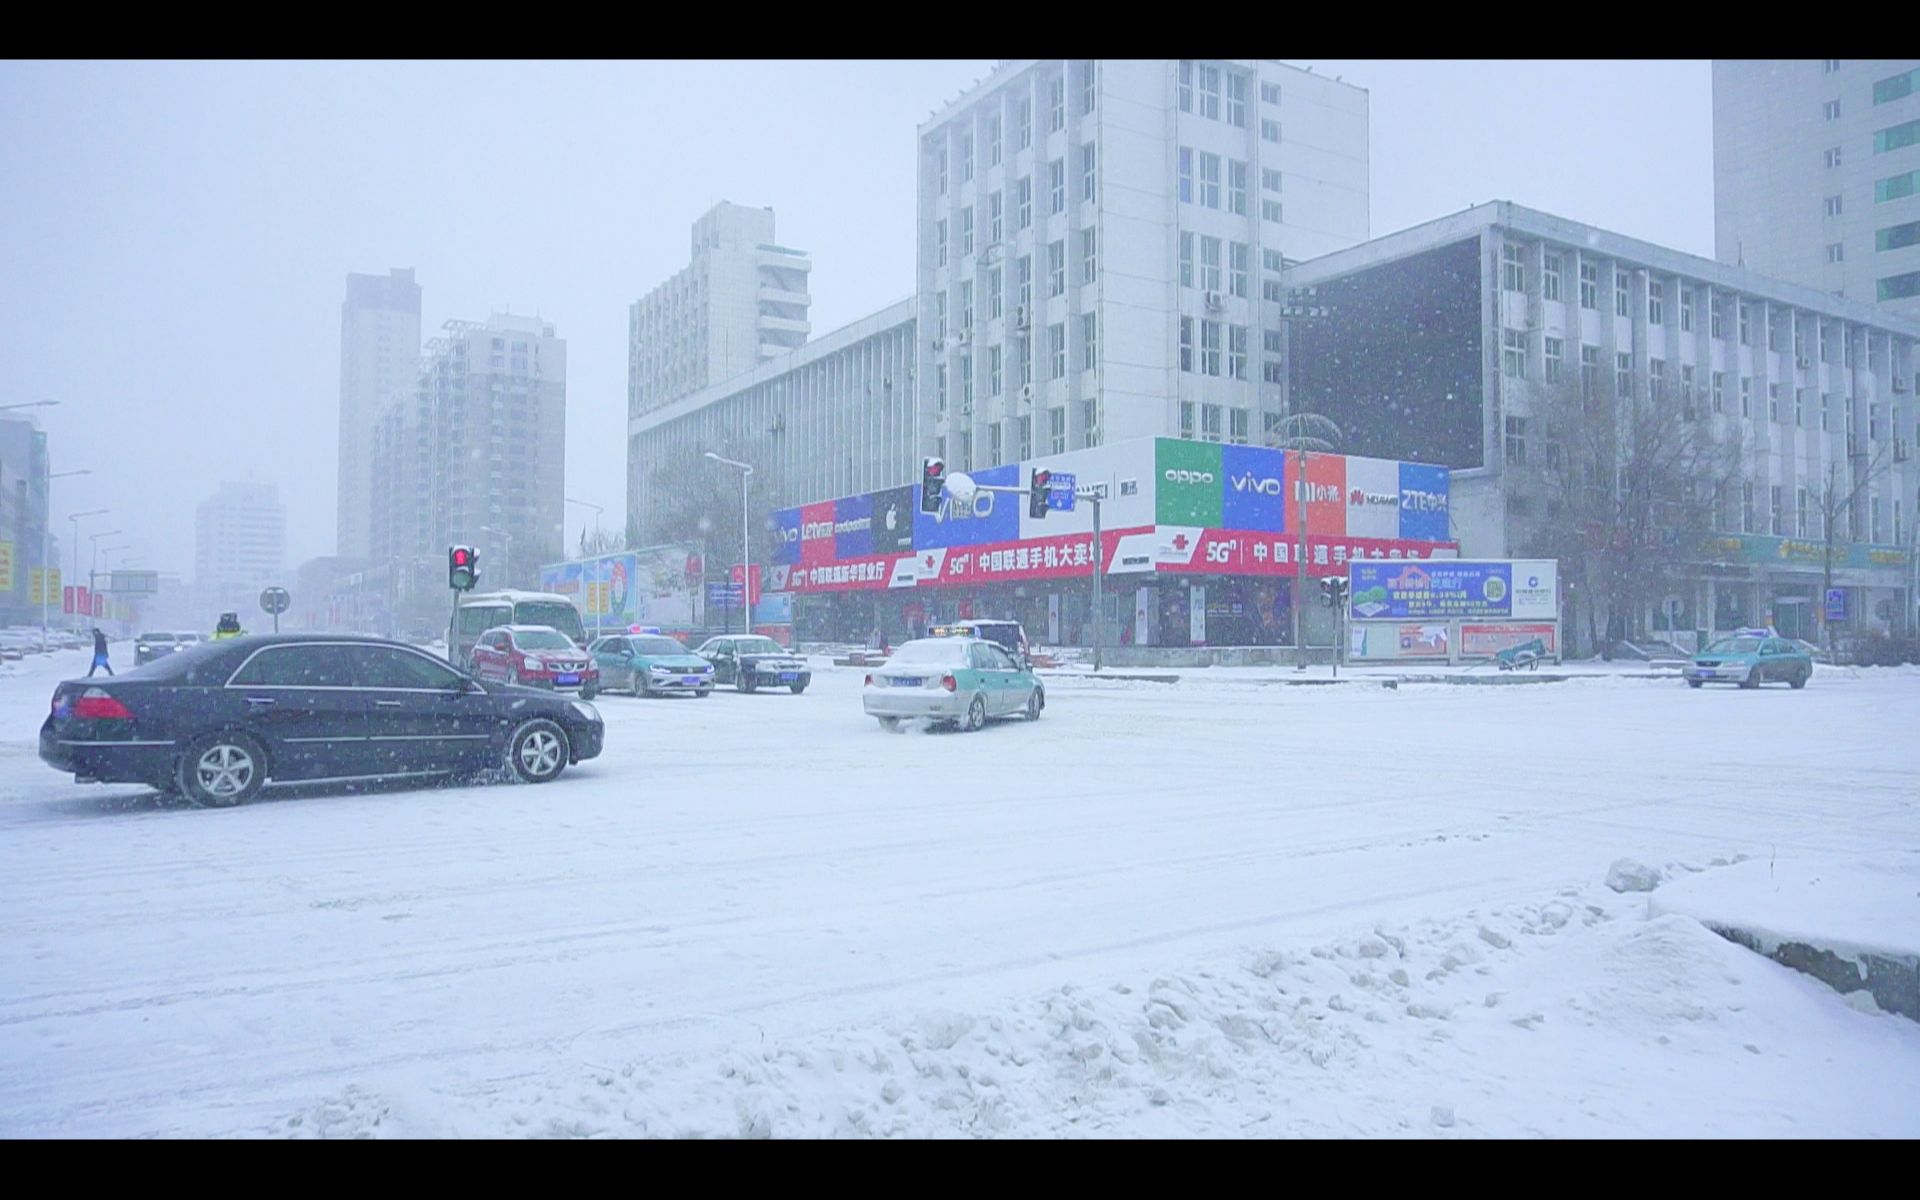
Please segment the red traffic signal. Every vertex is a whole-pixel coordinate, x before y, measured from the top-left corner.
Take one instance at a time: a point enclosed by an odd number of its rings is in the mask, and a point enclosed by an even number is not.
[[[923,513],[935,514],[940,511],[945,482],[945,465],[942,459],[935,457],[928,457],[923,460],[922,492],[920,502],[920,508]]]
[[[471,590],[477,582],[477,552],[472,546],[456,546],[449,549],[448,571],[449,587],[457,591]]]
[[[1036,469],[1032,471],[1029,499],[1029,518],[1034,519],[1044,519],[1049,508],[1051,471]]]

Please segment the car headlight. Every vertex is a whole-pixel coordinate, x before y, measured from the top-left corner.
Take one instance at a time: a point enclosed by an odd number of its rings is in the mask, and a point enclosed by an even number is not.
[[[576,700],[571,702],[572,709],[579,715],[592,722],[600,722],[600,715],[595,707],[590,703],[583,701]]]
[[[663,666],[655,665],[649,667],[650,673],[663,675],[670,674],[671,670]]]
[[[523,658],[522,668],[528,670],[541,670],[542,664],[539,660],[529,656]]]

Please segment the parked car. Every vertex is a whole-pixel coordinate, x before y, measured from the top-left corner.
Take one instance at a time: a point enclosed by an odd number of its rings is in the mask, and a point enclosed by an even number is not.
[[[731,683],[741,692],[752,692],[761,687],[786,686],[795,694],[801,694],[810,683],[811,672],[804,659],[785,650],[770,638],[762,635],[724,635],[710,638],[694,652],[713,666],[715,684]]]
[[[478,682],[434,656],[395,641],[314,634],[265,634],[202,644],[114,677],[72,680],[58,684],[38,743],[43,761],[83,782],[142,783],[212,807],[243,803],[267,783],[482,772],[505,766],[522,782],[549,782],[567,767],[600,754],[605,728],[592,704],[530,689]]]
[[[954,636],[979,638],[993,642],[1006,651],[1024,666],[1030,665],[1030,645],[1022,625],[1017,621],[1005,619],[967,619],[936,626],[931,631],[932,636]]]
[[[887,664],[866,675],[862,695],[864,710],[888,729],[896,729],[902,719],[929,719],[975,731],[983,727],[989,719],[1017,715],[1038,721],[1046,703],[1043,685],[1030,669],[1022,665],[998,643],[977,638],[937,637],[910,641],[895,649]]]
[[[625,689],[638,697],[679,692],[706,698],[714,687],[714,668],[712,663],[692,653],[676,639],[662,635],[621,634],[597,639],[589,648],[600,671],[603,690]]]
[[[1755,689],[1765,682],[1785,682],[1795,689],[1803,688],[1814,670],[1812,657],[1791,639],[1767,635],[1764,631],[1743,631],[1733,636],[1721,638],[1690,659],[1681,672],[1689,687],[1698,688],[1707,682],[1727,682]]]
[[[471,654],[473,674],[479,679],[562,691],[577,690],[583,699],[591,699],[600,689],[600,672],[588,653],[562,632],[549,626],[505,625],[481,633]]]

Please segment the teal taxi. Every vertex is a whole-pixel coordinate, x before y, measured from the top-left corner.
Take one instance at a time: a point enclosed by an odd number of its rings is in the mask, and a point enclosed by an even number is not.
[[[659,634],[631,633],[604,637],[591,643],[589,650],[600,670],[602,691],[624,688],[636,696],[653,696],[681,693],[704,697],[710,694],[715,682],[713,664],[692,653],[677,639]]]
[[[1698,688],[1709,682],[1732,683],[1744,688],[1756,688],[1766,682],[1783,682],[1795,689],[1803,688],[1813,672],[1813,660],[1802,645],[1764,630],[1742,630],[1732,635],[1719,639],[1692,657],[1683,668],[1683,675],[1689,687]]]
[[[970,637],[940,636],[909,641],[894,650],[885,665],[866,675],[862,695],[864,711],[888,729],[897,729],[903,720],[923,720],[978,731],[991,719],[1018,715],[1038,721],[1046,702],[1044,688],[1034,672],[993,641]]]

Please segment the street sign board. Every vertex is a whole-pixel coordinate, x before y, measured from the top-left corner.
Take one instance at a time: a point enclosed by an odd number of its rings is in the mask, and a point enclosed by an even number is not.
[[[155,595],[158,591],[158,572],[153,570],[116,570],[109,571],[107,591],[124,595]]]
[[[286,612],[290,606],[291,600],[290,593],[282,587],[269,587],[261,593],[260,604],[263,611],[276,617]]]
[[[1825,593],[1825,618],[1830,621],[1843,621],[1847,619],[1847,590],[1843,588],[1828,588]]]
[[[1048,510],[1073,511],[1076,492],[1076,482],[1074,473],[1053,471],[1049,480],[1047,506]]]

